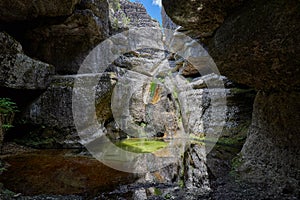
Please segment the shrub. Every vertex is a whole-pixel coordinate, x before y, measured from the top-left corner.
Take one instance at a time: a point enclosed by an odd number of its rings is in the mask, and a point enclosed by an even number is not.
[[[4,115],[10,114],[14,113],[18,111],[17,108],[16,103],[12,102],[10,98],[0,98],[0,113]]]
[[[18,112],[16,103],[14,103],[11,99],[7,98],[0,98],[0,120],[2,121],[2,125],[1,128],[5,131],[13,127],[11,123],[13,117],[15,112]]]

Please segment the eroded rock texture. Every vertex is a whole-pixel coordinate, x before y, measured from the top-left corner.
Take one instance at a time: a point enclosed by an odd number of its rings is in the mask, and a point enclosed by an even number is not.
[[[268,180],[275,184],[276,181],[291,182],[289,186],[280,186],[278,191],[297,194],[299,190],[299,161],[295,158],[299,158],[299,148],[294,144],[299,143],[299,107],[300,65],[299,58],[300,52],[299,43],[300,37],[297,33],[300,27],[299,21],[300,2],[295,0],[287,1],[260,1],[256,0],[250,1],[218,1],[189,0],[184,6],[179,0],[163,0],[163,4],[167,13],[173,21],[179,25],[183,26],[182,30],[194,37],[204,44],[216,63],[221,73],[227,76],[232,80],[255,88],[260,91],[256,98],[253,114],[253,120],[246,143],[242,151],[244,162],[243,166],[244,178],[255,182],[259,182]]]
[[[213,58],[222,74],[226,75],[231,79],[263,90],[274,89],[283,90],[299,88],[299,58],[300,50],[299,45],[300,36],[296,33],[299,28],[299,1],[252,1],[244,3],[237,8],[233,6],[237,4],[223,4],[223,1],[196,1],[189,1],[182,9],[179,1],[164,0],[163,2],[166,11],[173,21],[187,29],[196,32],[200,37],[207,32],[212,32],[211,37],[201,39],[208,47],[210,54]],[[214,23],[214,19],[219,17],[223,19],[218,23]],[[202,5],[200,12],[195,8]],[[189,21],[194,18],[195,24]],[[209,16],[205,13],[211,13]],[[205,27],[201,26],[205,23]],[[238,3],[241,1],[234,1]]]
[[[241,4],[244,0],[232,0],[228,1],[214,0],[213,1],[207,0],[188,0],[183,3],[179,0],[165,0],[162,2],[166,13],[171,17],[172,21],[181,26],[182,26],[190,31],[195,31],[198,37],[206,37],[211,36],[214,32],[224,21],[233,8],[235,8]]]
[[[36,101],[31,104],[26,112],[24,118],[27,123],[26,128],[23,133],[23,143],[30,146],[43,148],[64,147],[79,147],[81,139],[78,136],[74,122],[72,103],[72,92],[81,92],[85,90],[95,90],[96,111],[99,122],[103,123],[112,117],[110,106],[110,98],[113,86],[115,83],[110,74],[94,74],[86,77],[73,75],[74,76],[55,76],[47,89]],[[84,111],[81,120],[82,124],[86,125],[88,121],[92,122],[94,115],[84,115]],[[95,85],[96,88],[87,87],[84,83],[87,79],[92,80],[98,80],[98,84]],[[82,98],[82,105],[90,105],[89,98]],[[84,84],[76,84],[76,88],[74,88],[74,81],[80,82],[81,80]],[[86,110],[83,107],[82,110]]]
[[[38,147],[54,147],[63,146],[70,142],[76,146],[78,141],[75,128],[72,122],[72,88],[73,82],[76,76],[66,77],[57,76],[52,80],[53,74],[76,74],[82,61],[92,48],[108,37],[109,32],[108,3],[106,0],[98,0],[94,1],[84,0],[80,1],[76,0],[72,1],[46,1],[37,2],[25,1],[5,1],[1,2],[0,26],[1,31],[0,70],[0,84],[3,90],[1,97],[10,97],[20,106],[20,110],[16,124],[15,137],[19,137],[24,139],[24,143]],[[105,108],[107,104],[103,103],[102,108],[98,108],[97,112],[103,111],[103,115],[107,114]],[[103,87],[108,87],[105,83],[101,83]],[[29,142],[25,139],[28,136]],[[31,132],[32,135],[26,135]],[[100,116],[99,120],[103,120]]]
[[[1,64],[0,73],[0,84],[2,87],[18,89],[43,89],[47,88],[50,82],[50,76],[54,74],[54,67],[48,64],[31,58],[24,54],[22,47],[19,43],[6,33],[0,32],[0,66]]]
[[[99,43],[108,37],[109,30],[108,23],[108,2],[104,0],[90,1],[79,1],[78,0],[61,2],[53,1],[25,2],[18,1],[8,2],[4,1],[1,7],[3,11],[0,20],[0,25],[1,29],[6,31],[16,37],[22,43],[24,50],[28,55],[33,56],[44,62],[54,65],[57,73],[62,74],[76,74],[79,67],[88,52]]]
[[[70,0],[58,1],[60,0],[52,1],[47,0],[43,1],[32,1],[28,0],[24,1],[16,0],[5,0],[0,2],[0,20],[7,22],[17,21],[30,20],[39,17],[47,17],[66,16],[72,14],[76,4],[80,3],[80,0],[74,0],[68,1]]]
[[[243,175],[248,179],[259,180],[263,181],[267,179],[272,179],[274,186],[280,187],[280,192],[291,192],[295,191],[299,192],[299,187],[298,183],[300,178],[300,163],[299,159],[300,155],[299,140],[300,127],[299,124],[300,117],[298,113],[294,113],[300,110],[299,92],[285,93],[277,93],[259,92],[256,97],[254,105],[253,119],[247,140],[242,150],[242,154],[245,160],[240,169],[240,170],[248,172]],[[286,179],[287,176],[291,179]]]
[[[120,0],[119,3],[115,3],[118,1],[110,0],[111,8],[110,12],[110,17],[112,29],[112,33],[120,31],[125,29],[137,27],[159,27],[159,23],[148,14],[145,7],[140,3],[136,2],[132,2],[127,0]]]

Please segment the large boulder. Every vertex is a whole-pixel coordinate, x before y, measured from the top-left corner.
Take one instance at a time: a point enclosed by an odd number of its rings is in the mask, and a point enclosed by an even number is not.
[[[245,178],[249,180],[271,181],[271,184],[280,188],[278,192],[299,193],[300,167],[299,156],[300,158],[299,138],[300,128],[299,124],[300,116],[295,111],[300,110],[300,104],[299,100],[300,96],[300,92],[283,92],[271,93],[259,92],[256,97],[254,105],[253,120],[248,134],[249,134],[248,138],[242,150],[241,154],[243,158],[242,166],[240,167],[241,175]]]
[[[228,1],[216,0],[186,0],[184,4],[179,0],[163,0],[162,3],[167,14],[172,20],[172,21],[181,26],[182,26],[190,31],[196,31],[199,37],[207,37],[212,36],[215,30],[223,23],[225,19],[233,8],[235,8],[241,4],[244,0],[232,0]]]
[[[76,74],[79,67],[85,57],[92,48],[107,37],[107,27],[101,23],[98,17],[90,10],[79,10],[69,17],[63,23],[46,26],[38,27],[32,30],[28,30],[25,37],[29,45],[26,48],[30,55],[34,55],[41,60],[56,66],[56,72],[60,74]]]
[[[24,54],[22,47],[19,43],[6,33],[0,32],[0,66],[1,64],[0,73],[0,86],[3,87],[17,89],[46,89],[50,82],[51,75],[55,74],[54,73],[54,67],[50,65],[37,60],[31,58]]]
[[[29,56],[33,56],[42,61],[56,66],[56,73],[63,74],[76,74],[80,65],[89,51],[102,41],[108,37],[109,31],[109,13],[108,2],[104,0],[91,1],[87,0],[82,1],[74,0],[75,1],[51,2],[46,0],[35,3],[30,3],[18,2],[14,4],[18,5],[15,10],[11,11],[11,3],[4,4],[2,7],[5,12],[3,12],[4,17],[0,20],[1,28],[11,34],[20,41],[25,51]]]
[[[198,38],[208,46],[208,51],[213,58],[222,74],[226,75],[232,80],[264,90],[275,89],[285,90],[290,89],[296,89],[300,84],[299,80],[300,72],[299,67],[300,63],[298,58],[300,53],[300,49],[299,45],[300,35],[290,33],[296,33],[299,28],[299,14],[300,4],[298,0],[288,1],[260,1],[256,0],[247,3],[239,4],[243,1],[228,1],[228,4],[221,1],[205,1],[199,0],[195,1],[189,0],[185,5],[181,5],[179,1],[163,0],[163,4],[167,13],[173,21],[194,33],[192,35]],[[209,33],[210,37],[202,37]]]
[[[45,0],[41,1],[21,0],[4,0],[0,2],[0,21],[11,22],[15,21],[19,21],[30,20],[39,17],[49,17],[66,16],[72,14],[76,4],[80,3],[80,0],[62,0],[64,1],[58,0],[53,1]]]

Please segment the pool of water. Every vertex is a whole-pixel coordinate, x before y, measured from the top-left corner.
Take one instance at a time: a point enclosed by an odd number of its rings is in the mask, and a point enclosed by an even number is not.
[[[120,185],[134,182],[136,178],[134,174],[118,171],[110,168],[90,156],[79,154],[71,150],[37,150],[35,151],[22,153],[17,155],[3,156],[2,160],[6,162],[7,168],[0,177],[0,182],[2,182],[6,188],[17,193],[21,193],[25,195],[52,194],[68,195],[73,194],[88,194],[95,195],[100,192],[111,191]]]

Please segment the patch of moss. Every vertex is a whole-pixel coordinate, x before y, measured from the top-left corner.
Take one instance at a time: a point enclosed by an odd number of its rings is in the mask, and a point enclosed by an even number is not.
[[[255,90],[251,88],[247,89],[239,88],[232,88],[230,89],[231,93],[238,94],[244,93],[248,93],[252,92],[255,93]]]
[[[164,198],[167,199],[171,199],[172,198],[171,193],[170,195],[169,193],[165,195]]]
[[[183,180],[179,180],[179,183],[178,184],[180,188],[184,188],[184,181]]]
[[[196,134],[198,135],[194,134],[190,134],[189,137],[192,144],[195,144],[204,145],[205,138],[204,134]]]
[[[18,145],[19,144],[27,146],[34,148],[54,148],[52,147],[57,145],[54,143],[56,143],[55,139],[47,138],[46,139],[40,140],[33,140],[29,139],[24,141],[25,140],[20,139],[16,139],[15,141]]]
[[[231,172],[230,170],[229,174],[234,177],[239,177],[238,169],[244,162],[242,158],[242,157],[241,153],[236,156],[237,157],[232,158],[231,163]]]
[[[234,147],[236,146],[240,146],[241,142],[242,144],[245,139],[245,137],[241,137],[243,136],[239,137],[220,137],[217,143],[219,145],[230,146]]]
[[[238,169],[242,164],[243,163],[241,154],[237,155],[239,156],[234,157],[231,161],[232,170],[233,169]]]
[[[163,148],[164,148],[168,145],[167,143],[160,140],[156,140],[152,139],[153,140],[148,139],[138,138],[130,138],[116,143],[117,146],[127,151],[138,153],[151,153]]]
[[[154,96],[157,84],[155,82],[151,82],[150,85],[150,97],[153,97]]]
[[[162,191],[160,189],[156,188],[154,188],[154,194],[158,196],[162,195]]]
[[[4,199],[13,199],[16,194],[16,193],[12,191],[7,189],[3,189],[0,194],[0,199],[2,197]]]

